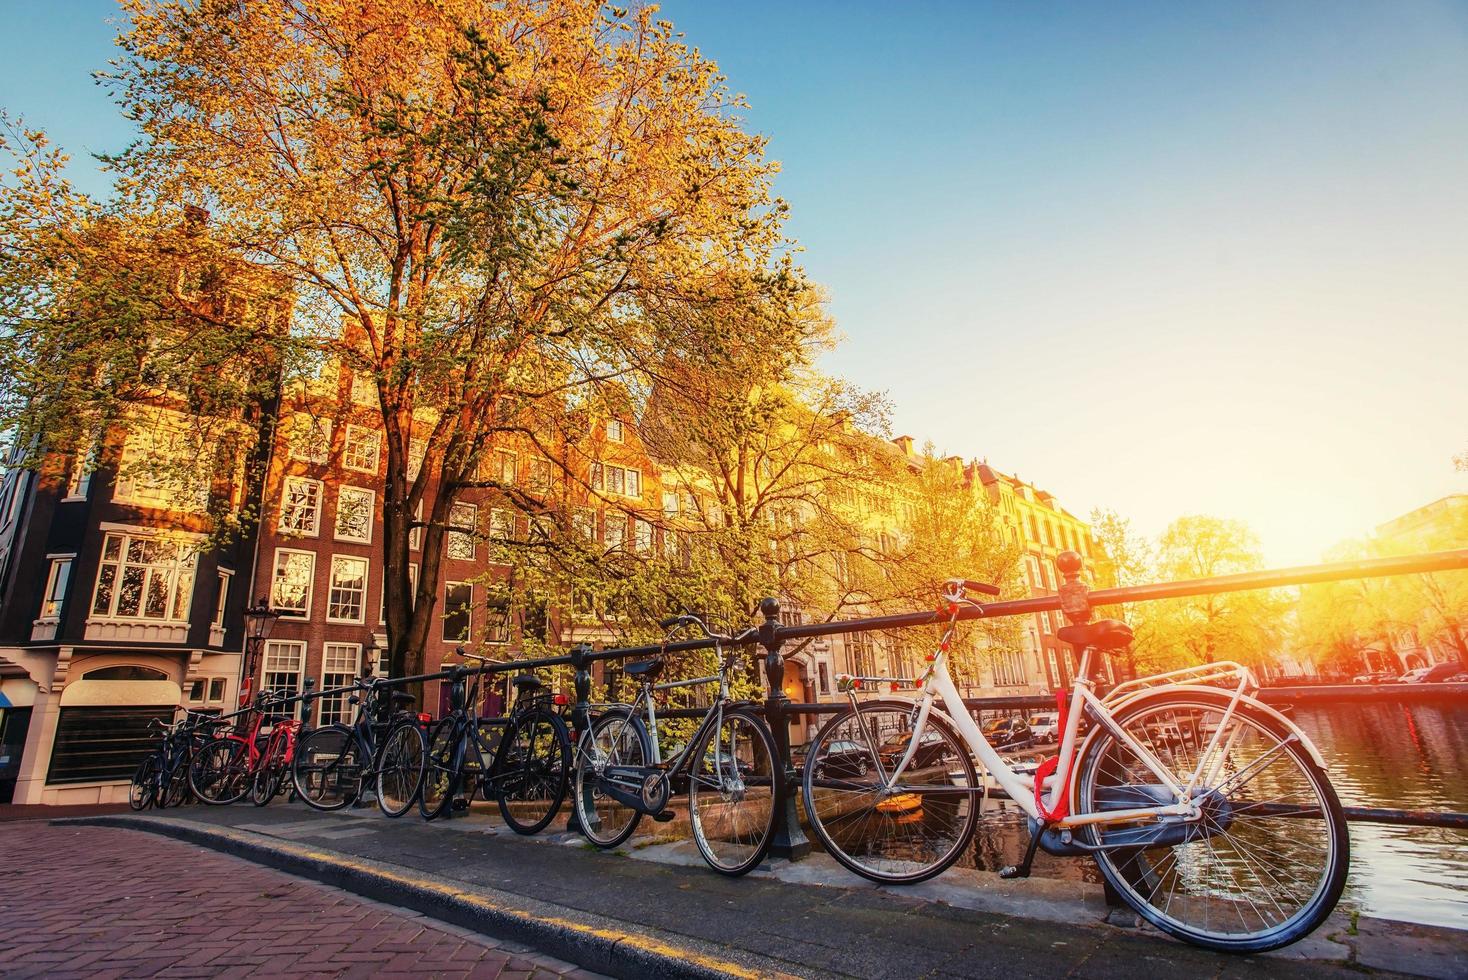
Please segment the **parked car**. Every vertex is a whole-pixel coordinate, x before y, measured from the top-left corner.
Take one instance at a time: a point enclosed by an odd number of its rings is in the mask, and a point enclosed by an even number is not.
[[[1445,681],[1449,678],[1465,671],[1464,665],[1456,662],[1435,665],[1426,669],[1422,676],[1414,683],[1437,683]]]
[[[1423,667],[1414,669],[1401,675],[1396,679],[1395,683],[1411,684],[1420,683],[1424,680],[1430,668]]]
[[[1036,742],[1043,743],[1055,743],[1059,736],[1059,712],[1049,712],[1035,715],[1028,720],[1028,725]]]
[[[1445,680],[1446,683],[1468,683],[1468,672],[1463,672],[1447,677]]]
[[[1033,741],[1034,737],[1029,725],[1021,717],[993,719],[982,728],[986,738],[995,748],[1000,748],[1025,744]]]
[[[939,763],[945,752],[949,750],[951,745],[938,730],[928,729],[924,733],[909,765],[909,769],[924,769]],[[906,751],[912,736],[912,732],[904,732],[890,738],[880,746],[879,751],[884,767],[893,767],[899,762]]]
[[[1350,683],[1355,684],[1373,684],[1394,683],[1397,679],[1396,675],[1390,672],[1380,671],[1357,675],[1351,678]]]
[[[866,775],[871,770],[871,756],[867,747],[855,741],[838,739],[828,745],[816,772],[816,777],[849,777]]]

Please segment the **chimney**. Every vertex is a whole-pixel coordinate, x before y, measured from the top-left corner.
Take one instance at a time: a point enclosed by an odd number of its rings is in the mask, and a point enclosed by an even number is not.
[[[892,439],[893,443],[906,455],[911,456],[913,453],[913,437],[907,435],[903,435]]]

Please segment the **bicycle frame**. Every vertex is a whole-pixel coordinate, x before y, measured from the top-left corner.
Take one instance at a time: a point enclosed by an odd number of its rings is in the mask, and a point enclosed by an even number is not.
[[[937,651],[930,658],[931,666],[920,680],[922,691],[915,703],[917,713],[909,743],[889,777],[883,775],[884,791],[901,792],[900,779],[915,754],[936,700],[941,699],[946,712],[940,712],[1009,797],[1034,821],[1061,829],[1090,825],[1131,823],[1151,818],[1170,817],[1196,818],[1201,811],[1194,792],[1213,783],[1239,732],[1228,724],[1241,703],[1258,704],[1248,694],[1258,686],[1248,668],[1227,661],[1210,665],[1207,676],[1200,679],[1197,667],[1149,678],[1132,692],[1168,684],[1172,674],[1187,674],[1194,682],[1237,674],[1238,680],[1224,714],[1186,783],[1180,782],[1166,765],[1114,721],[1112,708],[1131,699],[1125,695],[1137,682],[1119,687],[1110,699],[1102,699],[1093,692],[1090,671],[1093,650],[1083,649],[1060,746],[1057,770],[1037,791],[1035,777],[1015,772],[984,735],[968,711],[947,667],[946,657],[954,635],[958,604],[977,605],[949,592],[950,619]],[[1040,807],[1054,813],[1072,788],[1080,721],[1088,708],[1101,726],[1127,747],[1173,796],[1176,802],[1152,807],[1116,809],[1049,818]],[[880,755],[870,732],[863,733],[880,774]],[[1219,742],[1224,731],[1230,731],[1228,744],[1219,752]],[[954,788],[955,793],[981,793],[983,788]],[[855,687],[847,688],[854,709],[858,704]],[[858,681],[892,681],[888,678],[854,678]],[[1307,748],[1318,757],[1318,752],[1306,741]]]

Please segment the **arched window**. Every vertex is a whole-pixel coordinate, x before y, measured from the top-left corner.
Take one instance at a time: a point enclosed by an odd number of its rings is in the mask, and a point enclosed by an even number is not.
[[[165,672],[152,668],[136,665],[117,665],[97,669],[83,674],[84,679],[99,680],[139,681],[170,680],[169,676]]]

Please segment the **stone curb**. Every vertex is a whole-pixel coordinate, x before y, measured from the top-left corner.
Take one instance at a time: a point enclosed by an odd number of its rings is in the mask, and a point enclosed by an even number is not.
[[[631,979],[706,980],[730,977],[790,977],[780,964],[747,953],[737,962],[728,958],[731,951],[653,930],[635,930],[628,924],[484,887],[469,888],[386,862],[373,862],[247,832],[122,814],[61,818],[49,822],[55,825],[93,825],[143,831],[199,845],[412,911],[495,938],[522,944],[591,971]]]

